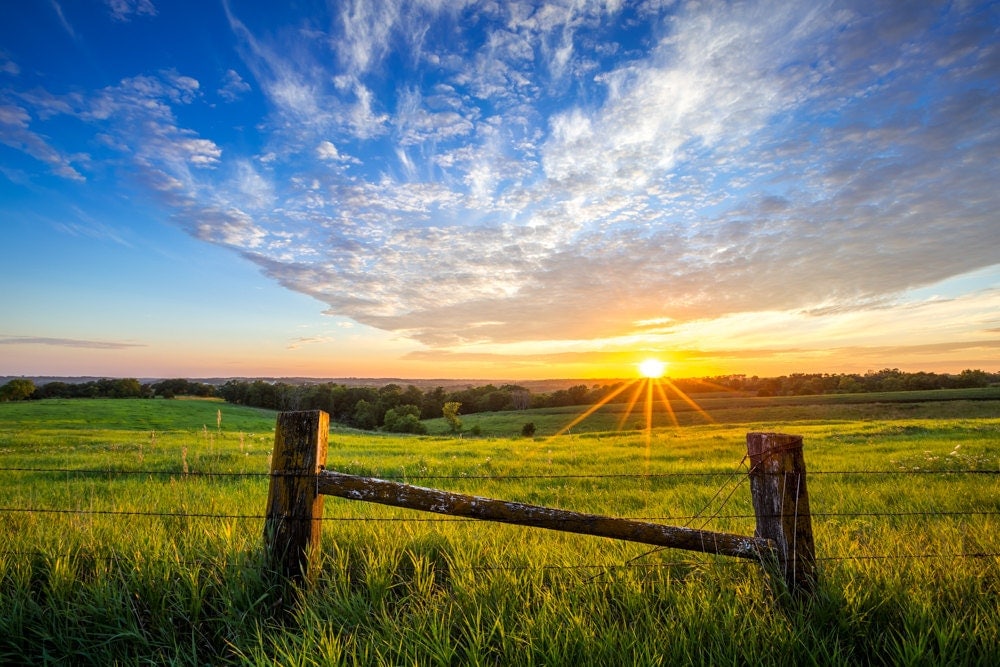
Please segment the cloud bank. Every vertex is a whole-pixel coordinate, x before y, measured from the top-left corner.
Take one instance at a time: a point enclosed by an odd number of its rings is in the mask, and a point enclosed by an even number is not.
[[[1000,55],[997,8],[948,3],[848,2],[640,3],[608,2],[525,3],[356,1],[338,4],[329,14],[275,25],[224,6],[241,62],[214,81],[199,81],[178,71],[143,72],[90,94],[33,90],[0,99],[2,142],[33,156],[65,179],[86,179],[88,156],[52,147],[39,127],[55,115],[72,115],[96,126],[108,155],[126,161],[192,235],[242,254],[280,284],[326,303],[331,313],[436,346],[612,338],[643,330],[642,322],[684,323],[764,311],[835,313],[885,306],[905,291],[997,264],[1000,163]],[[260,151],[214,137],[210,127],[179,122],[179,110],[205,104],[211,89],[232,109],[258,95],[267,112],[257,119]],[[120,18],[154,14],[148,2],[109,2]]]

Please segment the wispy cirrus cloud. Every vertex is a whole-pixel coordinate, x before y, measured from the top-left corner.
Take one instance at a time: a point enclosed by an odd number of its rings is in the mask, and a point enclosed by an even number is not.
[[[0,104],[0,142],[14,149],[18,150],[47,165],[54,174],[70,180],[81,182],[87,180],[72,163],[86,162],[87,158],[86,154],[67,155],[50,144],[45,137],[31,129],[31,117],[27,109],[16,104]]]
[[[67,19],[60,4],[55,0],[51,0],[51,5],[61,25],[68,35],[76,41],[78,38],[76,31]]]
[[[233,102],[239,99],[245,94],[251,90],[250,84],[243,80],[239,73],[232,69],[228,69],[223,77],[223,83],[217,92],[223,99],[229,102]]]
[[[309,336],[307,337],[300,337],[293,340],[287,345],[286,349],[291,350],[297,350],[309,345],[318,344],[327,344],[335,341],[337,338],[330,336]]]
[[[112,18],[118,21],[127,21],[131,20],[133,16],[145,16],[152,17],[157,15],[157,11],[155,6],[151,0],[104,0],[110,13]]]
[[[21,71],[20,66],[13,60],[10,57],[5,51],[0,50],[0,73],[8,75],[17,76]]]
[[[223,150],[218,144],[179,124],[174,111],[175,107],[192,104],[200,95],[200,82],[173,70],[163,70],[154,74],[131,77],[87,95],[76,93],[56,95],[40,89],[22,93],[20,98],[32,107],[39,123],[61,115],[72,117],[96,127],[95,143],[111,151],[105,158],[126,165],[130,177],[147,187],[178,214],[178,222],[197,237],[211,242],[247,250],[258,247],[269,233],[255,223],[251,214],[256,209],[269,205],[273,199],[268,182],[248,159],[235,160],[226,164],[223,177],[213,182],[201,175],[222,166]],[[0,127],[7,126],[8,130],[0,134],[0,140],[52,165],[54,173],[69,179],[81,181],[85,178],[71,166],[71,160],[88,163],[90,155],[63,156],[43,142],[33,127],[33,119],[23,107],[0,105]]]
[[[0,335],[0,345],[39,345],[86,349],[111,350],[119,350],[147,346],[143,343],[85,340],[64,338]]]

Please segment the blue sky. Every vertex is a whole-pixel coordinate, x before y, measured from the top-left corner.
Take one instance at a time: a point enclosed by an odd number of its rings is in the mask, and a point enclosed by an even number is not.
[[[1000,6],[989,2],[492,2],[392,1],[291,3],[42,0],[9,5],[0,28],[0,271],[7,288],[0,297],[0,374],[168,376],[269,375],[516,378],[628,376],[630,364],[650,355],[665,359],[674,375],[819,371],[1000,369],[1000,38]]]

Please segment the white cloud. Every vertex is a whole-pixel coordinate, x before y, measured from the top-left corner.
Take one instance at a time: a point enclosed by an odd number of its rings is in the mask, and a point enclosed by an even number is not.
[[[0,50],[0,72],[14,76],[20,75],[20,68],[17,63],[10,59],[7,54]]]
[[[401,94],[393,122],[399,134],[399,140],[402,145],[422,144],[433,141],[444,141],[470,134],[474,127],[475,112],[462,109],[463,103],[455,94],[439,90],[430,98],[425,100],[417,89],[407,89]],[[433,109],[427,105],[433,105]]]
[[[65,155],[53,146],[41,135],[30,129],[31,117],[25,108],[11,104],[0,105],[0,142],[14,149],[22,152],[47,165],[54,174],[72,181],[85,182],[85,177],[73,167],[72,162],[86,162],[87,155]]]
[[[251,90],[251,86],[247,82],[243,80],[239,73],[232,69],[228,69],[223,77],[223,84],[218,90],[218,94],[224,99],[229,102],[233,102],[239,99],[245,94]]]
[[[120,21],[130,21],[133,15],[144,16],[153,16],[157,15],[157,10],[151,0],[105,0],[105,3],[110,11],[113,19]]]
[[[308,337],[302,337],[294,339],[287,345],[286,349],[291,350],[297,350],[308,345],[319,344],[327,344],[336,342],[336,338],[331,336],[310,336]]]
[[[363,139],[370,138],[383,133],[385,124],[389,115],[373,110],[374,98],[370,90],[363,85],[357,84],[354,88],[355,99],[348,111],[349,123],[355,137]]]
[[[52,7],[55,12],[60,23],[69,36],[74,39],[78,39],[76,32],[72,26],[66,18],[61,6],[56,0],[51,0]]]
[[[380,61],[389,50],[392,33],[400,17],[400,8],[395,2],[374,2],[367,0],[351,0],[343,3],[339,18],[343,25],[342,39],[338,40],[335,47],[347,73],[352,76],[359,77]]]
[[[273,183],[262,175],[249,160],[239,160],[236,165],[236,169],[231,200],[243,202],[247,208],[256,210],[269,209],[275,202],[275,191]]]
[[[211,166],[217,164],[222,153],[221,149],[210,140],[193,138],[180,138],[175,143],[176,150],[185,154],[188,161],[197,166]]]
[[[173,98],[188,104],[200,88],[199,82],[194,78],[182,75],[172,70],[164,72],[164,77],[177,93]]]
[[[261,247],[268,236],[268,232],[257,225],[249,214],[235,207],[223,208],[202,207],[191,217],[192,231],[199,239],[249,252]]]
[[[316,152],[317,157],[322,160],[332,160],[336,161],[342,159],[335,145],[331,142],[327,140],[323,140],[317,147]]]
[[[26,110],[20,107],[12,105],[0,106],[0,123],[9,127],[23,129],[29,126],[30,116]]]

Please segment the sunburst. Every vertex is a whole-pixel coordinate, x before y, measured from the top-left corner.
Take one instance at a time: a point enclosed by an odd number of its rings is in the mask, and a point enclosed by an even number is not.
[[[654,358],[650,358],[643,361],[638,364],[638,369],[641,376],[645,378],[652,379],[662,378],[668,368],[666,363]]]
[[[668,395],[668,390],[709,422],[714,422],[710,415],[679,387],[666,376],[668,363],[655,358],[647,358],[636,365],[640,377],[617,388],[590,407],[557,432],[553,437],[565,434],[624,392],[634,389],[617,424],[616,429],[621,431],[643,397],[644,432],[647,448],[650,446],[653,427],[653,416],[655,404],[658,398],[675,428],[680,425]]]

